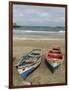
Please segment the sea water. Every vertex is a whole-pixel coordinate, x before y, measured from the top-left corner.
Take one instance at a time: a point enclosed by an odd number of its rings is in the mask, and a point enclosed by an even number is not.
[[[16,39],[43,39],[41,40],[46,39],[64,39],[65,37],[65,31],[63,27],[52,27],[38,26],[22,26],[24,27],[19,27],[13,28],[13,38]]]

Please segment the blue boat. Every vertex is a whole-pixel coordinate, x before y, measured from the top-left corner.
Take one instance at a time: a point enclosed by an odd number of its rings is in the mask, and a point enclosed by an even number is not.
[[[18,71],[22,78],[25,78],[23,79],[27,78],[27,76],[39,66],[41,62],[41,49],[33,49],[32,51],[25,55],[21,57],[17,65],[16,66],[17,71]]]

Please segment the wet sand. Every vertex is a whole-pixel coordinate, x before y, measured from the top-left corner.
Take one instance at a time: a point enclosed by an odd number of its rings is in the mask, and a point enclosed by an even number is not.
[[[33,86],[34,85],[45,84],[62,83],[65,83],[65,59],[62,65],[56,70],[54,74],[51,73],[51,72],[45,63],[45,60],[42,59],[40,66],[28,76],[24,81],[23,77],[22,79],[16,70],[15,66],[18,62],[19,61],[18,58],[22,56],[26,53],[30,51],[34,48],[40,48],[42,50],[42,54],[44,53],[48,53],[48,50],[53,46],[55,45],[53,44],[58,44],[61,48],[63,54],[65,55],[65,44],[64,40],[60,40],[61,39],[57,40],[14,40],[13,43],[13,58],[14,56],[13,63],[13,84],[14,86],[18,86],[29,85],[31,82]]]

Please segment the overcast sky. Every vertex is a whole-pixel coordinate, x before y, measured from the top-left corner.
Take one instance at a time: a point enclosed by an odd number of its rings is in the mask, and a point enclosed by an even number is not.
[[[65,22],[65,8],[59,7],[55,7],[41,6],[36,6],[22,5],[13,5],[13,22],[15,22],[19,25],[21,25],[25,26],[23,25],[28,26],[64,26]]]

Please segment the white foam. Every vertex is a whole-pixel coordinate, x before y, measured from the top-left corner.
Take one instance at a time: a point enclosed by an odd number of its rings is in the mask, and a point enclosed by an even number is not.
[[[20,34],[25,33],[41,33],[39,34],[43,33],[41,34],[46,33],[64,33],[64,31],[63,30],[57,31],[49,31],[45,30],[47,31],[42,31],[30,30],[13,30],[14,33],[22,33]]]
[[[20,38],[14,37],[13,40],[64,40],[64,38],[37,38],[39,39],[35,38]]]
[[[59,33],[65,33],[65,31],[61,30],[60,29]]]

